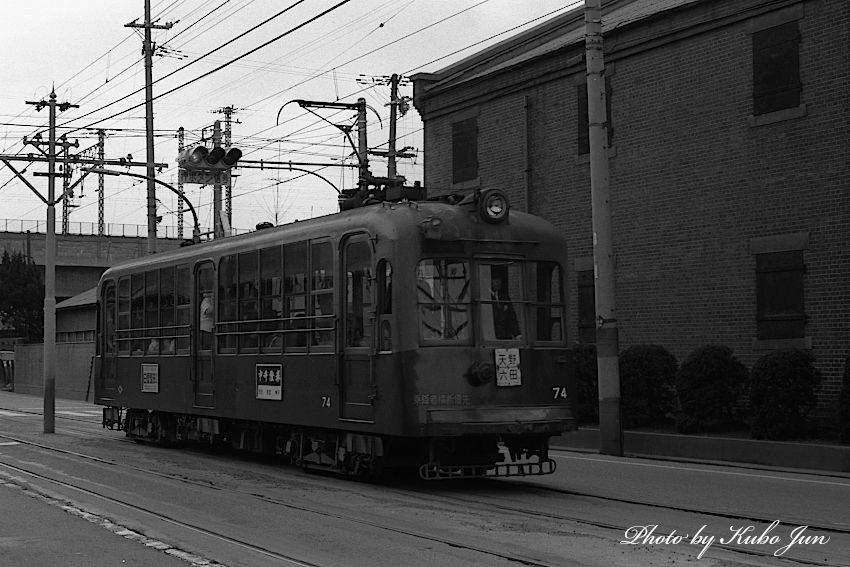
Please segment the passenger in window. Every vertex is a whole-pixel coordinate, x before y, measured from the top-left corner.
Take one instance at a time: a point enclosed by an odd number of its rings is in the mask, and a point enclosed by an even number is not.
[[[200,306],[200,321],[199,325],[201,333],[201,350],[210,350],[212,343],[212,333],[215,322],[215,308],[211,290],[202,293],[202,300]]]
[[[513,339],[518,340],[522,338],[520,332],[518,321],[510,298],[506,289],[504,289],[503,282],[500,277],[493,277],[491,283],[491,297],[492,303],[494,332],[496,339],[505,340],[509,340]]]

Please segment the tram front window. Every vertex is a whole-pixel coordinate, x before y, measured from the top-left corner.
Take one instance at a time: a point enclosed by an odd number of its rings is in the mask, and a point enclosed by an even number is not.
[[[470,310],[470,270],[468,261],[449,259],[427,259],[420,262],[417,268],[417,296],[421,337],[425,341],[450,342],[454,344],[465,344],[471,340]]]
[[[501,340],[518,341],[522,340],[523,316],[522,304],[518,302],[523,300],[522,285],[522,265],[517,262],[500,262],[498,263],[480,263],[478,272],[481,327],[484,341]]]

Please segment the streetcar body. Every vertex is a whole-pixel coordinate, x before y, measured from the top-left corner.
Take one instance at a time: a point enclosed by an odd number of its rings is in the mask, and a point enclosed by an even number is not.
[[[571,351],[566,348],[565,242],[552,225],[536,217],[497,207],[490,220],[482,195],[457,204],[434,201],[380,202],[331,215],[192,246],[131,261],[105,271],[98,286],[99,325],[95,388],[96,403],[104,405],[104,424],[138,440],[224,442],[236,448],[280,454],[305,467],[366,476],[386,466],[415,466],[425,479],[553,473],[556,464],[548,455],[548,438],[576,426],[571,405],[574,389]]]

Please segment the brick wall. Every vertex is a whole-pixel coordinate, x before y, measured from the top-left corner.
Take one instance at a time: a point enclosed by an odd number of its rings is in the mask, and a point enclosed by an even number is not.
[[[694,349],[705,344],[727,344],[749,368],[766,350],[756,340],[756,272],[750,239],[800,233],[807,234],[805,288],[806,333],[824,378],[819,393],[819,414],[833,416],[845,358],[850,350],[850,278],[848,272],[848,162],[850,70],[850,5],[845,1],[768,2],[763,0],[705,0],[659,14],[606,35],[606,64],[612,91],[613,146],[610,157],[614,244],[617,261],[617,300],[621,348],[640,343],[663,344],[681,360]],[[547,218],[566,234],[572,259],[592,256],[589,163],[577,155],[576,86],[584,82],[584,64],[574,64],[584,47],[577,43],[523,64],[522,71],[496,73],[443,90],[436,96],[420,95],[419,108],[425,119],[426,185],[451,186],[451,124],[461,113],[476,109],[479,125],[479,181],[482,188],[499,187],[507,190],[514,203],[528,203],[529,211]],[[772,17],[781,9],[799,16],[803,116],[755,126],[752,117],[752,25]],[[568,278],[571,295],[571,337],[576,337],[575,266],[571,261]]]

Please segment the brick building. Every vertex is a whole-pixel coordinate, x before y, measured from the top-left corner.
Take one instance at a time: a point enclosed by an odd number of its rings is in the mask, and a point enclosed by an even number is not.
[[[850,353],[850,298],[848,164],[850,132],[850,2],[841,0],[612,0],[603,6],[612,216],[617,272],[617,304],[621,348],[640,343],[662,344],[681,360],[700,345],[727,344],[748,367],[772,348],[810,347],[824,376],[819,391],[819,414],[833,417],[846,356]],[[497,187],[507,191],[514,206],[547,218],[567,234],[570,258],[568,281],[574,341],[593,341],[592,246],[583,9],[579,8],[439,71],[414,75],[414,102],[425,124],[425,184],[432,192]]]

